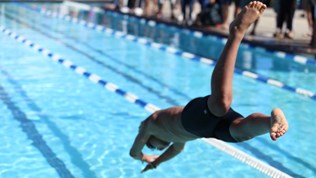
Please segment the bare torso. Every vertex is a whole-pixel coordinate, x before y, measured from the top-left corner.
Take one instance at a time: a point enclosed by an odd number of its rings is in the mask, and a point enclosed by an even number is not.
[[[145,121],[148,122],[148,128],[152,134],[158,138],[167,142],[175,142],[182,143],[199,138],[199,137],[190,133],[183,128],[181,121],[181,116],[183,109],[183,107],[174,107],[162,110],[156,112],[150,117]]]

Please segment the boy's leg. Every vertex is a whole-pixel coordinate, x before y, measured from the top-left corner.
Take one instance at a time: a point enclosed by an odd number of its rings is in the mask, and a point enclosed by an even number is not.
[[[238,141],[244,141],[252,138],[259,135],[265,134],[269,132],[270,132],[270,136],[272,140],[275,140],[285,134],[285,133],[288,129],[288,124],[284,114],[281,109],[277,108],[273,110],[272,109],[271,116],[269,116],[259,113],[254,113],[250,115],[244,119],[238,119],[233,122],[230,127],[230,132],[233,138],[234,138]]]
[[[208,100],[208,106],[210,110],[214,115],[218,116],[222,116],[226,114],[230,107],[232,100],[232,82],[234,70],[238,49],[241,42],[248,28],[260,15],[264,11],[266,7],[263,3],[257,1],[253,1],[243,8],[239,15],[235,19],[230,25],[230,33],[228,39],[219,59],[214,69],[211,80],[211,94]]]

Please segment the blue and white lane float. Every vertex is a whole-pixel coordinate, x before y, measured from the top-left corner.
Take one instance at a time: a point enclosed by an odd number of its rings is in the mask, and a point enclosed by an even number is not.
[[[101,25],[98,25],[84,20],[80,20],[76,18],[71,17],[68,15],[64,15],[54,12],[48,10],[42,9],[29,8],[42,14],[49,17],[62,19],[63,20],[89,28],[96,31],[105,33],[113,36],[131,41],[164,51],[192,60],[208,65],[214,66],[216,62],[211,59],[198,56],[194,54],[183,51],[179,49],[162,44],[153,42],[147,38],[137,37],[133,35],[127,34],[123,32],[114,30]],[[235,73],[255,80],[259,82],[267,84],[276,87],[295,93],[308,97],[316,101],[316,94],[313,92],[302,88],[298,88],[290,86],[280,81],[270,78],[264,76],[250,71],[235,68]],[[296,56],[295,60],[306,64],[312,62],[305,58],[300,56]],[[278,55],[285,57],[287,54],[278,51]],[[198,36],[204,35],[199,32],[195,32],[194,35]],[[223,43],[227,43],[225,38],[220,38]],[[155,23],[157,22],[152,21],[151,24]]]
[[[157,22],[153,20],[143,18],[139,17],[136,17],[128,15],[124,12],[121,11],[123,14],[124,19],[136,19],[140,18],[140,20],[142,24],[146,24],[152,27],[157,26],[170,26],[181,30],[198,38],[209,37],[211,37],[215,40],[220,42],[224,44],[226,43],[226,38],[224,37],[219,36],[215,35],[211,35],[203,32],[190,29],[187,29],[177,26],[166,24],[162,22]],[[247,43],[242,43],[241,46],[245,49],[252,49],[263,52],[269,53],[278,57],[295,62],[296,63],[303,64],[316,65],[316,60],[312,58],[310,58],[300,55],[296,55],[281,51],[277,51],[269,50],[263,47],[258,47],[258,46]],[[106,13],[113,14],[117,15],[118,13],[119,12],[111,11],[105,11]]]
[[[82,67],[75,65],[72,61],[64,59],[58,55],[23,37],[0,25],[0,31],[4,34],[32,49],[40,53],[44,56],[49,58],[57,62],[67,68],[86,78],[92,82],[100,85],[109,91],[113,92],[119,95],[124,97],[128,101],[138,105],[150,112],[154,112],[160,109],[160,108],[152,104],[146,102],[141,99],[137,96],[131,93],[121,89],[116,84],[106,81],[99,76],[88,71]],[[201,139],[208,143],[212,145],[216,148],[228,154],[260,171],[267,175],[271,177],[280,178],[287,178],[292,177],[287,174],[261,161],[222,141],[216,139],[210,138],[205,138]]]
[[[120,15],[126,20],[131,19],[140,19],[141,24],[146,24],[152,27],[159,26],[169,26],[173,28],[176,28],[194,36],[198,38],[208,37],[212,37],[215,40],[220,42],[224,45],[226,43],[226,39],[227,38],[214,35],[212,35],[198,31],[189,29],[182,28],[178,26],[170,25],[166,24],[162,22],[157,22],[153,20],[147,19],[144,18],[131,16],[127,14],[123,11],[120,11],[124,14]],[[316,65],[316,60],[312,58],[310,58],[300,55],[296,55],[288,53],[281,51],[276,51],[268,50],[268,49],[247,43],[242,43],[241,46],[245,49],[252,49],[263,52],[269,53],[276,56],[281,58],[282,59],[289,60],[293,62],[301,64]],[[57,17],[63,19],[64,17],[68,18],[72,18],[67,15],[63,15],[56,12],[55,12],[41,8],[27,7],[34,10],[39,11],[43,14],[48,15],[53,17]],[[112,14],[119,15],[118,12],[112,11],[104,11],[107,13]],[[88,10],[94,8],[88,5],[84,5],[87,7],[83,10]],[[72,6],[76,6],[76,4],[81,5],[83,5],[80,3],[71,3]]]
[[[122,96],[127,100],[140,106],[144,108],[149,112],[153,112],[159,109],[159,108],[149,103],[147,103],[140,99],[136,96],[133,94],[128,92],[121,89],[116,85],[107,81],[104,80],[99,76],[95,74],[89,72],[85,69],[79,66],[77,66],[70,61],[62,58],[58,55],[53,53],[48,50],[43,48],[39,45],[34,43],[31,41],[26,39],[7,29],[2,26],[0,26],[0,31],[14,39],[19,42],[24,44],[29,47],[39,52],[43,55],[48,57],[57,62],[61,64],[65,67],[70,69],[83,76],[87,78],[94,83],[98,84],[110,91],[118,94]]]

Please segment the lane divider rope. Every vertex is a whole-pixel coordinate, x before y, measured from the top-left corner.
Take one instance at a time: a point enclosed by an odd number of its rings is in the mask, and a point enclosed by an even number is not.
[[[109,91],[113,92],[124,97],[128,101],[132,103],[136,104],[140,106],[151,113],[156,111],[160,109],[160,108],[152,104],[146,102],[141,99],[137,96],[129,92],[123,90],[119,88],[116,84],[106,81],[99,76],[88,71],[82,67],[78,66],[74,64],[69,60],[64,59],[58,55],[23,37],[0,25],[0,31],[6,35],[19,42],[42,54],[43,56],[48,57],[54,61],[55,61],[67,68],[88,79],[92,82],[100,85]],[[282,177],[286,178],[291,177],[283,172],[249,155],[222,141],[214,139],[203,139],[208,143],[234,157],[243,162],[272,177],[278,177],[278,178]]]
[[[153,27],[156,26],[167,26],[179,29],[198,38],[208,37],[212,37],[215,40],[220,42],[223,44],[227,43],[226,42],[226,38],[212,34],[208,34],[208,33],[195,30],[191,29],[186,29],[175,25],[163,23],[164,22],[158,22],[153,20],[147,19],[141,17],[137,17],[131,16],[123,12],[119,13],[114,11],[106,10],[105,11],[105,12],[113,16],[113,15],[117,16],[119,15],[123,17],[125,19],[141,19],[141,24],[146,24]],[[283,59],[289,60],[289,61],[305,65],[305,64],[312,65],[316,65],[316,61],[314,58],[310,58],[300,55],[296,55],[282,51],[277,51],[271,50],[244,42],[240,45],[245,49],[253,49],[261,52],[265,52],[271,54],[280,58]]]
[[[65,67],[70,69],[83,76],[87,78],[94,83],[101,85],[109,91],[116,93],[122,96],[127,100],[140,106],[144,108],[149,112],[153,112],[159,109],[158,107],[144,101],[140,99],[135,95],[121,89],[116,85],[110,82],[104,80],[99,76],[95,74],[89,72],[85,69],[79,66],[77,66],[70,61],[62,58],[58,55],[53,53],[48,50],[43,48],[39,45],[32,42],[32,41],[28,40],[25,38],[14,33],[2,26],[0,26],[0,31],[19,42],[31,48],[36,51],[40,52],[43,55],[59,63]]]
[[[192,53],[189,53],[176,48],[172,47],[162,44],[154,42],[146,38],[141,37],[137,37],[120,31],[116,31],[110,28],[100,25],[95,24],[84,20],[80,20],[77,18],[70,17],[69,15],[63,15],[58,13],[43,9],[38,9],[30,8],[48,17],[57,18],[83,26],[99,32],[103,32],[107,34],[111,35],[115,37],[125,39],[131,41],[164,51],[174,54],[181,57],[202,63],[207,65],[214,66],[216,62],[211,59],[198,56]],[[235,73],[243,76],[249,78],[253,79],[259,82],[283,89],[294,93],[308,97],[316,101],[316,94],[313,92],[302,88],[298,88],[290,86],[282,82],[275,79],[269,78],[259,74],[249,71],[236,68],[235,67]],[[226,43],[226,39],[222,38],[223,43]],[[297,58],[301,60],[303,58]]]

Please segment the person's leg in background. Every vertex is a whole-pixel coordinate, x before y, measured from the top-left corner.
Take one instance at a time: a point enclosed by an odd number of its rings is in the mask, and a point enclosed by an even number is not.
[[[240,12],[242,7],[243,7],[242,4],[242,0],[234,0],[235,9],[234,10],[234,17],[236,17],[239,13]]]
[[[274,37],[278,38],[282,38],[283,36],[282,32],[283,24],[285,20],[286,16],[286,10],[285,8],[288,0],[278,0],[274,3],[279,3],[277,4],[278,8],[277,10],[276,27],[276,31],[274,35]]]
[[[183,18],[182,24],[186,24],[186,8],[188,0],[181,0],[181,10]]]
[[[127,6],[130,10],[130,13],[134,13],[135,6],[136,4],[136,0],[128,0]]]
[[[201,11],[203,11],[203,10],[206,6],[208,4],[208,0],[198,0],[198,1],[200,5]]]
[[[310,45],[312,48],[316,49],[316,25],[315,21],[316,17],[316,0],[313,0],[312,3],[311,11],[313,15],[313,31],[312,38],[310,44]]]
[[[313,25],[313,17],[312,8],[313,4],[312,4],[311,0],[302,0],[303,9],[304,9],[307,22],[308,23],[309,31],[307,35],[311,36],[312,35]]]
[[[219,0],[220,2],[221,7],[222,11],[222,14],[223,22],[221,26],[221,28],[226,29],[228,29],[228,25],[229,9],[230,4],[231,6],[231,1],[233,0]]]
[[[293,20],[296,8],[296,0],[286,0],[286,4],[283,4],[287,6],[285,6],[286,12],[286,31],[284,35],[287,38],[292,39],[294,38],[293,29]]]
[[[176,7],[176,0],[169,0],[170,4],[170,10],[171,16],[169,17],[173,20],[177,19],[176,18],[174,14],[174,11]]]
[[[185,25],[190,25],[191,22],[192,24],[192,16],[193,6],[194,0],[181,0],[181,7],[183,16],[183,20],[182,24]],[[189,4],[189,13],[187,18],[187,16],[186,9]]]
[[[156,18],[161,18],[162,16],[162,10],[164,2],[164,0],[158,0],[157,3],[157,5],[158,9],[156,14]]]
[[[121,0],[115,0],[113,1],[114,7],[115,10],[119,10],[122,4]]]

